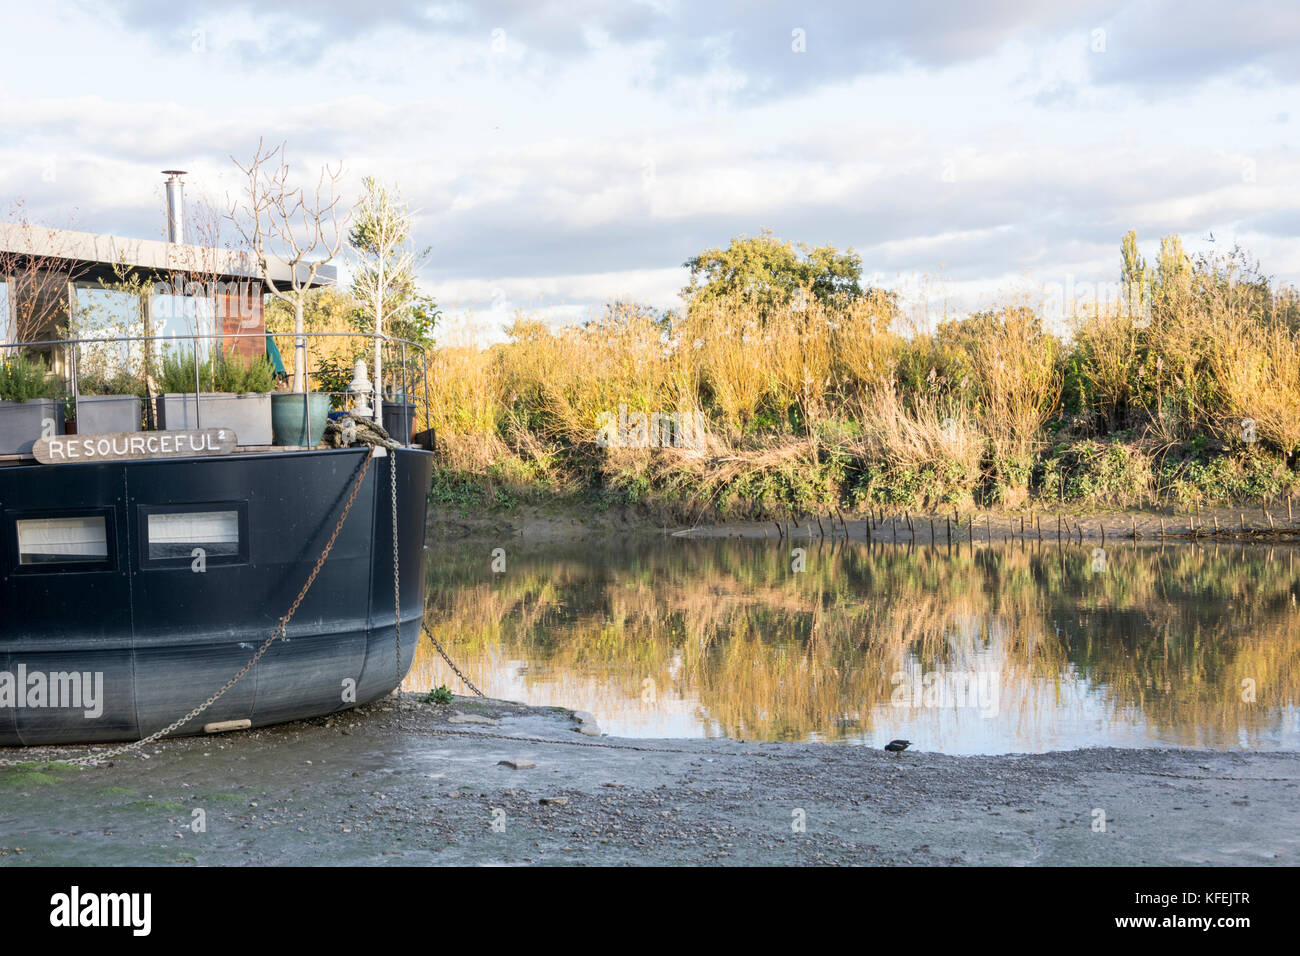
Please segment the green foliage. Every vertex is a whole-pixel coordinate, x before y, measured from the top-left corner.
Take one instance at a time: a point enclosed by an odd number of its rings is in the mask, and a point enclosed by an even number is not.
[[[736,237],[726,249],[712,248],[686,261],[684,265],[690,269],[690,283],[682,292],[693,304],[704,304],[725,298],[764,309],[789,305],[799,289],[824,302],[845,301],[861,298],[865,294],[861,284],[862,259],[851,250],[840,252],[830,245],[813,248],[801,243],[797,246],[777,239],[769,230],[763,230],[758,237]]]
[[[938,461],[924,464],[918,467],[896,467],[889,463],[873,462],[865,464],[857,481],[850,491],[850,501],[855,505],[888,505],[918,507],[931,507],[943,504],[955,504],[972,501],[977,489],[969,483],[969,477],[961,463],[953,461]]]
[[[147,392],[143,378],[127,369],[119,368],[113,371],[94,370],[79,374],[77,385],[79,393],[83,395],[135,395],[142,398]]]
[[[228,354],[221,350],[215,358],[198,358],[197,375],[200,391],[207,391],[240,394],[249,392],[266,393],[273,391],[275,386],[275,375],[272,363],[264,356],[249,360],[236,352]],[[165,393],[186,393],[195,391],[196,370],[194,351],[177,349],[168,351],[163,357],[160,384]]]
[[[1183,458],[1170,455],[1161,465],[1158,475],[1164,497],[1181,504],[1234,502],[1273,499],[1300,492],[1300,474],[1287,466],[1286,459],[1281,455],[1261,449],[1239,450],[1234,454],[1212,451],[1201,442],[1202,448],[1189,448]]]
[[[438,688],[430,690],[428,694],[421,700],[425,703],[429,703],[441,705],[448,705],[452,703],[453,699],[453,693],[444,685],[440,685]]]
[[[1086,440],[1080,442],[1058,444],[1035,470],[1039,493],[1046,499],[1118,504],[1133,504],[1141,502],[1154,481],[1151,461],[1133,446],[1118,440],[1100,441]]]
[[[19,351],[15,351],[0,366],[0,400],[18,402],[43,398],[50,399],[62,396],[61,384],[50,376],[49,369],[43,358],[30,357]]]
[[[160,387],[164,393],[183,393],[195,391],[196,377],[201,391],[211,388],[213,362],[208,358],[199,359],[196,373],[194,350],[170,349],[163,354],[159,383]]]
[[[322,359],[316,366],[312,375],[314,391],[330,393],[331,399],[331,407],[335,410],[345,410],[349,403],[348,388],[354,373],[354,363],[349,363],[332,356]]]
[[[236,352],[220,353],[214,367],[214,385],[216,391],[239,394],[246,393],[268,393],[274,390],[276,381],[274,368],[269,359],[264,356],[249,359]]]

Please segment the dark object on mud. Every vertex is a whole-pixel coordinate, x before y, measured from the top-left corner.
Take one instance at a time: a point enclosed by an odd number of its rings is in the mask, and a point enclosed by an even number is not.
[[[884,748],[887,752],[900,753],[907,749],[911,742],[907,740],[895,739],[886,744]]]

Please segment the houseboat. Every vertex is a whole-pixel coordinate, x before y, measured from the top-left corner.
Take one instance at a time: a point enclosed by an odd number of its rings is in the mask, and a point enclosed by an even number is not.
[[[263,656],[215,701],[173,733],[192,734],[223,727],[255,727],[327,714],[376,700],[398,688],[413,660],[425,604],[425,514],[433,457],[404,430],[390,442],[327,447],[316,439],[323,422],[309,423],[297,444],[274,444],[246,411],[205,402],[200,385],[171,411],[149,381],[118,425],[96,425],[77,380],[92,345],[161,351],[165,347],[211,347],[260,358],[269,343],[256,276],[236,255],[183,243],[183,229],[171,228],[167,241],[138,241],[9,225],[0,232],[0,322],[8,318],[10,331],[0,362],[35,355],[68,392],[62,400],[49,398],[29,424],[0,429],[0,545],[0,746],[134,741],[169,727],[226,686],[293,612]],[[77,334],[56,335],[89,299],[119,305],[140,335],[88,335],[85,324],[71,323]],[[30,402],[0,402],[0,418],[22,419]],[[235,308],[212,308],[218,295],[239,301]],[[375,412],[361,406],[351,412],[359,421]],[[333,282],[333,272],[321,269],[315,281]],[[407,376],[411,362],[388,362]],[[169,209],[169,224],[180,218],[178,204]],[[21,339],[12,329],[28,322]]]

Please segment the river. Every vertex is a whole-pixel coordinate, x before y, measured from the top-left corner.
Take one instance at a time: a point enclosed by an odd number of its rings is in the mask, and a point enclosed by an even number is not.
[[[591,711],[607,734],[640,737],[807,741],[880,746],[892,738],[907,738],[918,749],[956,754],[1032,753],[1094,746],[1300,749],[1300,588],[1293,547],[1250,544],[1076,547],[1030,542],[945,548],[848,541],[806,542],[801,555],[788,540],[643,538],[495,548],[490,542],[432,546],[428,627],[475,683],[491,697]],[[467,692],[424,639],[404,689],[422,691],[445,684],[456,693]]]

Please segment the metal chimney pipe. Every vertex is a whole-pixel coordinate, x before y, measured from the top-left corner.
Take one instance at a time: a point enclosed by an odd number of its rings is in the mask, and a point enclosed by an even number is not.
[[[181,178],[187,172],[182,170],[163,170],[163,175],[167,176],[166,184],[167,216],[167,238],[169,243],[180,244],[185,243],[183,200],[183,182]]]

